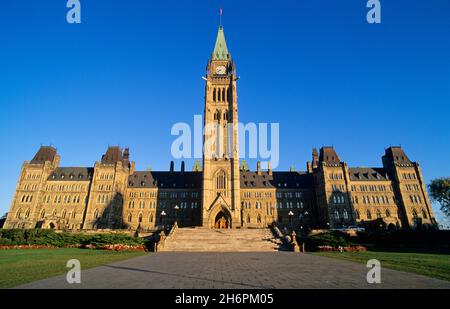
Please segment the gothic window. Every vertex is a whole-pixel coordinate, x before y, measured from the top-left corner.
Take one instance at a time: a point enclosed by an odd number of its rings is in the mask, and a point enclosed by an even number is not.
[[[45,216],[45,210],[42,210],[41,213],[41,218],[42,220]]]
[[[216,92],[216,88],[214,88],[213,93],[213,101],[216,102],[216,97],[217,99]]]
[[[391,215],[389,210],[387,208],[386,211],[386,217],[388,217],[388,219]]]
[[[414,208],[412,212],[413,212],[413,217],[415,218],[419,217],[418,216],[417,212]]]
[[[346,209],[344,209],[343,212],[343,217],[346,221],[348,218],[348,213]]]
[[[28,218],[29,218],[30,213],[30,209],[27,209],[25,215],[26,220]]]
[[[132,220],[132,214],[129,214],[128,217],[128,222],[130,222],[131,224]]]
[[[382,218],[380,210],[377,210],[376,214],[378,219],[381,219]]]
[[[257,222],[260,223],[261,223],[262,219],[261,221],[261,217],[259,214],[257,217]]]
[[[65,218],[66,216],[66,210],[64,209],[62,213],[62,218]]]
[[[360,219],[360,214],[358,210],[356,210],[356,219],[360,220],[358,219]]]
[[[153,214],[150,214],[149,221],[151,223],[153,223]]]
[[[222,101],[226,101],[226,97],[225,88],[223,88],[222,91]]]
[[[95,209],[94,214],[94,218],[97,219],[98,217],[98,211],[99,210]]]
[[[424,209],[422,209],[422,215],[426,220],[428,218],[426,213]]]
[[[224,195],[226,194],[227,184],[227,180],[225,172],[222,170],[216,174],[216,187],[217,193],[220,193]]]
[[[138,219],[140,224],[142,221],[142,213],[140,213],[139,216],[139,217]]]
[[[21,214],[21,209],[19,209],[16,214],[16,218],[20,218]]]
[[[335,219],[338,220],[339,220],[340,216],[339,212],[336,208],[335,213]]]
[[[367,219],[371,220],[372,218],[372,216],[370,210],[367,210]]]
[[[247,215],[247,223],[250,223],[251,221],[250,215]]]

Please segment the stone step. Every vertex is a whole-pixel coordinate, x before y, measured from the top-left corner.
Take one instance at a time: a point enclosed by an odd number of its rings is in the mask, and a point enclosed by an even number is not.
[[[257,252],[278,251],[279,247],[281,246],[282,242],[274,237],[272,233],[269,229],[234,229],[218,230],[202,228],[178,228],[172,238],[167,240],[165,246],[161,251],[170,252]]]

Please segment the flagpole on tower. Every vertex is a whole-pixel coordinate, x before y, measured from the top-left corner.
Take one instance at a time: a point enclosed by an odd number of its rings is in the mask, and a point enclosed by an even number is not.
[[[220,6],[220,10],[219,13],[220,11],[219,26],[222,27],[222,17],[223,11],[222,6]]]

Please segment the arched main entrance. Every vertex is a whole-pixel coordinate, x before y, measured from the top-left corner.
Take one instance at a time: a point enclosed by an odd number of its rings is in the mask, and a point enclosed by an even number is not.
[[[219,211],[215,218],[214,223],[214,228],[217,229],[226,229],[231,228],[231,220],[230,215],[226,212],[222,210],[220,211]]]

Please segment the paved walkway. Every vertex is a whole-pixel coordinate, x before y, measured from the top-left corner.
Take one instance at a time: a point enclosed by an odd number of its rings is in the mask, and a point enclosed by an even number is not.
[[[155,253],[83,271],[81,275],[82,284],[68,285],[64,275],[38,281],[21,286],[20,288],[155,288],[173,289],[210,288],[216,289],[239,288],[355,288],[450,288],[450,282],[443,281],[413,274],[386,269],[382,269],[382,284],[368,284],[366,280],[367,268],[362,264],[306,254],[296,254],[289,252],[259,252],[255,253]]]

